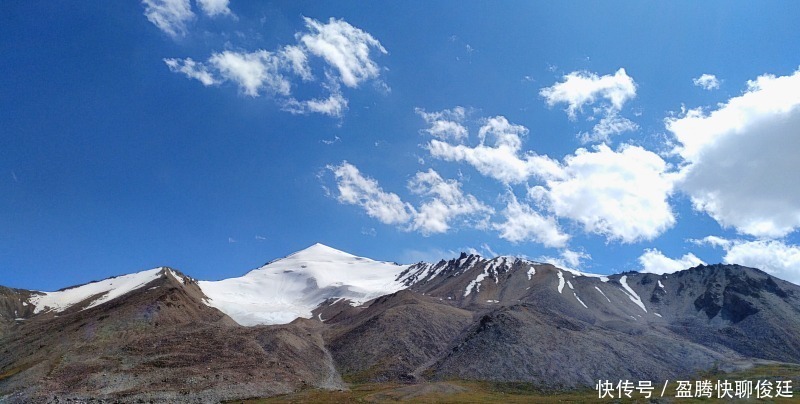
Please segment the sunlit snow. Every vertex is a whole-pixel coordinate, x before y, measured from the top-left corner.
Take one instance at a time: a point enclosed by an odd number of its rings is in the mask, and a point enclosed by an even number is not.
[[[50,310],[60,312],[93,296],[97,297],[84,309],[97,306],[146,285],[159,277],[164,268],[157,268],[132,274],[120,276],[86,284],[55,292],[40,292],[29,299],[30,303],[35,306],[34,314]]]
[[[578,297],[576,292],[573,292],[574,295],[578,302],[586,308],[588,308],[588,306]]]
[[[200,281],[199,286],[208,298],[207,304],[220,310],[242,325],[273,324],[289,323],[298,317],[311,318],[313,309],[326,300],[332,298],[347,299],[358,305],[377,297],[403,289],[405,285],[396,280],[399,274],[410,266],[376,261],[352,255],[321,244],[316,244],[311,247],[270,263],[241,277],[215,281]]]
[[[647,310],[644,305],[641,299],[631,287],[627,284],[626,279],[627,281],[627,276],[623,276],[620,278],[620,282],[624,289],[628,293],[628,297],[643,310],[647,313]]]
[[[599,287],[595,286],[595,289],[599,292],[607,299],[610,304],[611,302],[610,300],[605,294]]]

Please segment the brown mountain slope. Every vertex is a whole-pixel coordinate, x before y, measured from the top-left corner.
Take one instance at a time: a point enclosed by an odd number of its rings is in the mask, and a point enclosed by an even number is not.
[[[11,402],[38,402],[54,396],[65,398],[100,398],[130,401],[149,399],[172,401],[207,401],[284,393],[308,385],[314,386],[339,387],[340,382],[322,341],[320,326],[315,322],[299,322],[282,326],[245,328],[238,325],[221,312],[202,303],[202,292],[189,278],[181,280],[165,269],[158,279],[125,295],[100,305],[83,310],[80,304],[59,313],[41,313],[17,324],[0,342],[3,351],[0,360],[0,396]]]

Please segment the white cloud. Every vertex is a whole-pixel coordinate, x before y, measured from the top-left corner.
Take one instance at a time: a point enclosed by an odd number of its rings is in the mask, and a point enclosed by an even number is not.
[[[160,30],[174,38],[186,35],[186,26],[187,22],[191,21],[195,16],[191,9],[190,0],[143,0],[142,2],[145,6],[145,15],[150,22],[157,26]]]
[[[610,240],[618,240],[624,243],[653,239],[669,228],[676,222],[668,200],[673,188],[671,175],[666,172],[667,168],[666,162],[656,154],[637,146],[624,145],[616,152],[603,143],[590,151],[579,148],[574,155],[566,156],[559,175],[546,181],[546,186],[533,186],[529,191],[530,196],[544,205],[558,217],[568,218],[581,224],[586,232],[604,235]]]
[[[338,200],[343,203],[361,206],[369,216],[374,218],[385,224],[403,224],[408,222],[413,218],[414,210],[410,204],[404,203],[398,195],[383,191],[376,180],[363,176],[357,168],[344,161],[341,165],[327,167],[335,176],[339,193]]]
[[[356,87],[363,81],[378,77],[380,72],[378,65],[369,57],[371,49],[376,49],[381,53],[387,54],[386,49],[370,34],[349,24],[345,21],[332,18],[325,24],[310,18],[304,18],[305,23],[311,33],[297,34],[298,41],[304,45],[310,53],[323,58],[330,65],[338,71],[342,82],[349,87]]]
[[[800,148],[800,70],[791,75],[780,77],[765,75],[749,82],[746,93],[730,99],[708,114],[700,109],[689,110],[679,117],[666,119],[666,127],[675,137],[679,145],[673,151],[685,160],[677,187],[691,197],[695,209],[706,212],[724,227],[733,227],[740,233],[769,238],[782,237],[800,227],[800,190],[795,179],[795,173],[800,172],[800,161],[795,154]]]
[[[583,261],[591,259],[591,257],[589,254],[582,251],[573,251],[568,249],[564,249],[560,253],[564,263],[570,268],[580,268]]]
[[[229,0],[196,0],[198,4],[203,11],[207,16],[212,17],[219,15],[232,15],[232,14],[229,8]]]
[[[559,257],[554,257],[545,255],[534,258],[534,260],[545,263],[549,263],[559,268],[571,271],[580,271],[584,261],[592,260],[590,254],[580,251],[573,251],[568,249],[564,249],[559,252]]]
[[[773,275],[800,285],[800,246],[792,245],[788,245],[780,241],[772,240],[757,240],[759,241],[736,242],[728,248],[724,260],[725,263],[736,263],[742,265],[760,269]]]
[[[284,46],[280,51],[280,55],[283,60],[287,62],[294,74],[298,75],[305,81],[310,81],[314,79],[314,77],[308,64],[308,56],[302,47],[293,45]]]
[[[617,112],[613,111],[608,111],[593,128],[591,133],[583,133],[579,135],[579,137],[582,143],[608,142],[611,136],[625,132],[638,130],[639,126],[629,119],[619,116]]]
[[[646,249],[642,255],[637,259],[642,267],[641,272],[659,274],[667,274],[694,267],[706,263],[691,253],[684,254],[681,258],[675,259],[667,257],[657,249]]]
[[[437,112],[427,112],[423,109],[416,107],[415,112],[423,118],[429,126],[425,132],[434,137],[444,140],[451,139],[455,141],[460,141],[465,139],[469,136],[467,129],[463,124],[466,114],[466,110],[462,107],[458,106],[452,109],[447,109]]]
[[[286,96],[291,93],[291,85],[288,79],[281,73],[282,65],[281,59],[273,53],[263,50],[259,50],[251,53],[227,51],[213,54],[209,59],[209,64],[213,66],[224,79],[237,83],[244,94],[254,97],[265,91],[272,93]]]
[[[693,243],[697,245],[710,245],[715,247],[727,248],[734,243],[729,240],[716,236],[707,236],[702,239],[689,239],[688,241]]]
[[[562,102],[568,105],[566,111],[571,119],[576,119],[576,112],[581,111],[584,105],[593,105],[599,98],[607,101],[613,109],[619,111],[626,101],[635,97],[636,93],[636,85],[633,79],[627,75],[625,69],[621,68],[613,75],[607,75],[599,76],[595,73],[584,71],[578,71],[570,73],[564,76],[562,81],[550,87],[542,88],[539,93],[551,107]]]
[[[528,131],[525,127],[509,123],[505,117],[498,116],[487,120],[478,133],[480,144],[474,147],[459,144],[455,145],[435,139],[431,140],[426,147],[432,156],[446,161],[465,162],[471,165],[482,174],[507,184],[520,183],[525,181],[533,175],[544,176],[552,176],[559,171],[557,162],[546,156],[540,156],[531,152],[520,154],[522,143],[521,136],[526,135]],[[488,147],[485,143],[488,138],[493,138],[493,145]]]
[[[493,209],[478,201],[474,196],[462,193],[460,182],[453,180],[444,180],[435,170],[430,169],[426,172],[419,172],[408,183],[409,190],[415,194],[427,197],[426,201],[417,209],[411,224],[411,229],[419,231],[424,234],[439,233],[446,233],[450,228],[450,222],[458,217],[463,217],[470,223],[476,223],[480,227],[482,223],[488,222],[489,216],[493,211]]]
[[[757,240],[753,241],[739,240],[728,240],[713,236],[709,236],[702,240],[714,246],[721,247],[727,252],[722,261],[727,264],[737,264],[762,270],[772,275],[794,283],[800,285],[800,246],[788,244],[778,240]]]
[[[203,85],[208,86],[218,84],[219,82],[204,64],[195,62],[192,58],[181,59],[167,58],[162,61],[164,61],[172,72],[185,74],[187,77],[195,79],[201,82]]]
[[[529,205],[518,202],[517,198],[509,192],[507,205],[502,213],[506,220],[502,223],[495,223],[491,226],[499,232],[500,237],[514,243],[524,242],[529,241],[539,243],[547,247],[564,247],[569,240],[569,236],[561,231],[556,220],[552,217],[546,217],[533,210]]]
[[[702,74],[701,76],[693,79],[693,84],[706,90],[711,90],[718,89],[720,85],[720,82],[715,75],[711,74]]]
[[[432,156],[443,160],[468,163],[483,175],[497,180],[504,184],[519,184],[534,178],[546,183],[532,188],[529,194],[558,218],[567,218],[580,223],[587,232],[604,235],[611,240],[619,240],[627,243],[655,238],[673,225],[675,221],[668,199],[673,190],[674,175],[669,173],[667,163],[656,154],[637,146],[623,145],[615,152],[603,143],[592,150],[580,149],[565,158],[563,163],[531,152],[522,152],[522,139],[529,131],[523,126],[512,124],[504,117],[498,116],[485,121],[478,133],[479,144],[475,147],[462,144],[453,144],[436,139],[431,140],[427,147]],[[522,239],[519,231],[508,231],[504,239]],[[509,204],[523,214],[523,209],[514,204]]]
[[[324,99],[315,99],[300,101],[293,99],[288,100],[284,105],[283,109],[289,112],[296,114],[318,113],[335,117],[339,117],[343,116],[348,107],[348,100],[338,91],[330,94],[328,98]]]
[[[235,83],[243,94],[253,97],[264,95],[273,96],[284,110],[296,114],[318,113],[340,118],[348,108],[348,102],[341,90],[341,85],[356,87],[365,80],[375,79],[379,76],[380,68],[370,57],[370,51],[374,48],[387,53],[378,41],[369,34],[341,20],[331,19],[327,24],[305,17],[304,22],[311,33],[295,33],[298,43],[282,46],[276,51],[257,50],[252,52],[228,50],[213,53],[206,62],[197,62],[190,58],[181,59],[173,58],[163,59],[171,71],[183,74],[208,86],[225,82]],[[299,101],[293,94],[298,81],[310,84],[316,82],[324,91],[324,96]],[[317,82],[309,63],[309,58],[314,56],[322,58],[328,66],[325,70],[325,80]],[[211,0],[203,3],[214,11],[223,6],[227,7],[227,1]]]
[[[383,223],[395,225],[406,231],[417,231],[425,235],[448,232],[456,219],[461,219],[460,224],[472,227],[485,228],[494,209],[477,200],[473,195],[464,194],[458,181],[445,179],[432,169],[425,172],[418,172],[408,183],[408,187],[411,192],[422,197],[422,202],[418,208],[402,200],[397,194],[385,192],[374,179],[363,176],[357,168],[351,164],[344,162],[340,165],[327,167],[334,174],[339,192],[337,199],[341,203],[361,206],[369,216],[377,219]]]

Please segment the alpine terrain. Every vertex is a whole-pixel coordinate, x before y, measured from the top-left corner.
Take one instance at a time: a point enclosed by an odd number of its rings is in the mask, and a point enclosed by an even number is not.
[[[713,369],[734,370],[765,362],[800,363],[800,287],[759,270],[735,265],[702,265],[664,276],[632,272],[606,276],[589,274],[524,259],[503,256],[490,259],[467,254],[445,261],[404,265],[375,261],[317,244],[236,278],[201,282],[171,268],[158,268],[49,292],[0,287],[0,402],[62,402],[72,400],[202,402],[278,395],[306,388],[347,389],[347,382],[422,382],[458,379],[531,383],[542,388],[564,390],[592,387],[599,379],[664,380],[690,376]]]

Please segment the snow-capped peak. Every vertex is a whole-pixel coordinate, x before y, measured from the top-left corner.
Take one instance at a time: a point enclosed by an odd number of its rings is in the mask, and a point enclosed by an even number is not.
[[[199,282],[200,287],[208,298],[208,304],[221,310],[242,325],[287,323],[298,317],[310,318],[312,310],[325,300],[332,298],[345,298],[357,304],[403,289],[404,285],[396,280],[398,274],[409,267],[390,263],[377,261],[353,255],[321,244],[315,244],[305,249],[273,261],[241,277],[212,282]]]
[[[74,305],[85,301],[90,298],[94,298],[84,309],[94,307],[142,287],[164,275],[168,269],[161,267],[126,275],[119,276],[64,289],[53,292],[40,292],[30,297],[29,302],[35,306],[34,313],[49,311],[61,312]]]
[[[361,258],[354,255],[334,248],[320,243],[316,243],[304,249],[291,254],[282,259],[287,259],[291,258],[296,259],[306,259],[306,258],[319,260],[319,259],[342,260],[346,260],[356,258]]]

